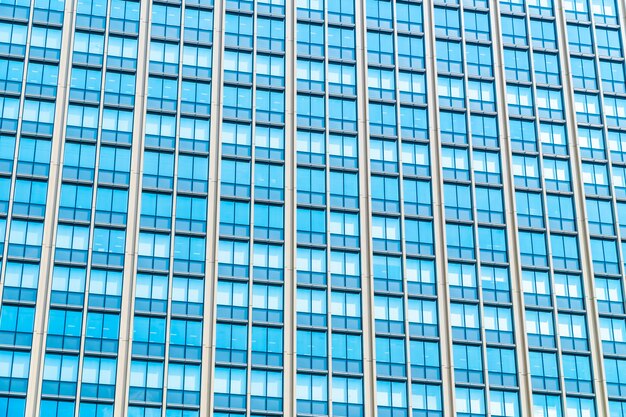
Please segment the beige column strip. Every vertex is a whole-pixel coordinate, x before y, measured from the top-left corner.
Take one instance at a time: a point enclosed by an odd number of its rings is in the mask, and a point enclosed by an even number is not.
[[[122,417],[127,414],[132,341],[134,302],[134,295],[136,276],[136,265],[139,234],[140,209],[143,165],[143,151],[145,120],[145,111],[147,99],[148,69],[150,37],[151,1],[141,1],[140,12],[137,63],[133,133],[131,156],[131,169],[129,187],[128,211],[124,260],[124,267],[119,337],[118,358],[116,380],[116,397],[113,415]]]
[[[38,417],[40,413],[40,401],[42,384],[49,309],[48,309],[53,267],[56,236],[56,230],[61,182],[61,169],[64,146],[65,124],[67,108],[71,67],[71,57],[73,48],[76,1],[69,0],[65,3],[62,40],[57,87],[57,99],[55,105],[55,117],[52,140],[45,215],[39,278],[31,350],[31,362],[29,372],[29,381],[26,399],[25,416]],[[21,124],[18,128],[18,137],[21,129]],[[31,8],[31,23],[33,12]],[[30,44],[30,31],[28,41]],[[24,72],[28,71],[25,66]]]
[[[439,105],[437,91],[437,80],[436,41],[434,27],[434,6],[432,0],[424,0],[423,5],[425,36],[424,43],[427,91],[429,134],[430,144],[431,176],[434,238],[436,258],[437,299],[441,361],[442,395],[443,412],[445,416],[454,416],[456,412],[454,391],[455,387],[454,370],[452,347],[452,332],[450,318],[450,299],[447,272],[447,257],[445,227],[445,209],[443,197],[443,174],[441,162],[441,145],[440,128],[438,114]]]
[[[525,323],[524,295],[522,285],[522,272],[517,223],[515,189],[512,168],[512,158],[506,96],[506,81],[499,2],[494,2],[490,10],[490,17],[492,24],[493,65],[495,82],[496,103],[499,108],[497,121],[499,129],[498,136],[501,151],[503,196],[505,215],[505,221],[507,228],[507,250],[509,254],[509,272],[510,290],[515,331],[516,352],[518,381],[520,393],[520,413],[524,416],[532,416],[532,390],[529,359],[529,351],[527,333]]]
[[[209,158],[209,179],[207,207],[206,269],[204,292],[204,308],[202,346],[202,362],[200,390],[202,394],[200,401],[200,415],[213,417],[213,390],[215,343],[216,333],[215,319],[217,307],[215,293],[217,286],[218,251],[219,235],[220,170],[221,150],[220,142],[221,126],[221,112],[223,100],[222,66],[223,58],[223,42],[224,32],[223,27],[225,13],[222,0],[214,2],[213,16],[214,26],[213,30],[211,92],[211,116]]]
[[[283,393],[285,400],[283,406],[283,412],[285,416],[296,416],[296,410],[296,313],[296,293],[297,289],[296,280],[296,217],[297,203],[296,176],[297,170],[296,163],[297,159],[296,154],[296,48],[296,1],[286,1],[285,20],[285,117],[285,160],[284,183],[285,187],[284,224],[285,236],[284,255],[284,343],[283,347],[284,357],[284,382]]]
[[[365,1],[355,0],[355,27],[357,106],[358,154],[359,180],[360,235],[362,312],[363,376],[364,391],[363,393],[364,417],[377,417],[376,392],[376,368],[374,310],[373,261],[371,242],[371,191],[370,178],[371,174],[369,144],[369,121],[367,81],[368,77],[367,58],[367,39]]]
[[[598,416],[609,416],[608,396],[602,351],[602,346],[599,321],[599,314],[595,292],[594,271],[591,251],[590,234],[587,222],[585,191],[582,175],[582,162],[580,152],[570,58],[565,13],[562,0],[554,0],[556,21],[555,21],[562,77],[564,114],[567,121],[568,149],[570,156],[571,178],[576,216],[576,228],[578,232],[580,247],[580,261],[582,273],[582,279],[585,295],[585,307],[593,380]],[[602,103],[602,95],[598,92],[599,97]],[[618,0],[617,4],[623,2]]]

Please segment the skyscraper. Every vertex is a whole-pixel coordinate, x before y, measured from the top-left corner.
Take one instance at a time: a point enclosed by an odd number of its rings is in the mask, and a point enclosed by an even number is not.
[[[626,313],[625,309],[626,219],[626,2],[617,0],[0,0],[0,417],[626,417]]]

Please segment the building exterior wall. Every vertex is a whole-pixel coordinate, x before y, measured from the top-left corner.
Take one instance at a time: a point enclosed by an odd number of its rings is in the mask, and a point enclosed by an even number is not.
[[[453,417],[621,417],[626,415],[626,319],[624,292],[626,213],[626,74],[623,0],[366,0],[3,0],[0,4],[0,417],[265,417],[276,416]]]

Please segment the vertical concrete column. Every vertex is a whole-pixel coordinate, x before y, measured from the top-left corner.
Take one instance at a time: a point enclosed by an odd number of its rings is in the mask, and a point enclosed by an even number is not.
[[[285,159],[284,184],[285,188],[284,223],[285,236],[284,245],[284,337],[283,345],[284,361],[283,375],[284,379],[283,394],[287,400],[283,404],[283,412],[285,416],[296,416],[296,410],[296,291],[296,219],[297,201],[296,178],[297,169],[296,144],[296,40],[297,27],[296,22],[296,1],[285,1],[285,8],[285,124]]]
[[[590,236],[587,220],[585,193],[582,175],[582,164],[578,134],[568,39],[565,13],[563,4],[563,0],[555,0],[556,28],[562,78],[564,112],[567,123],[568,146],[570,157],[571,180],[573,188],[576,217],[576,228],[578,232],[580,245],[580,259],[582,274],[582,279],[585,295],[585,305],[593,380],[597,411],[599,416],[609,416],[608,395],[604,367],[597,301],[595,290],[594,271],[591,251]],[[603,101],[602,89],[599,93],[601,104]],[[624,1],[617,1],[618,5]]]
[[[430,149],[432,197],[435,252],[437,257],[436,264],[438,318],[441,360],[442,398],[443,411],[445,416],[454,416],[456,412],[454,392],[455,387],[454,378],[454,369],[452,347],[452,332],[450,318],[450,299],[447,274],[447,257],[445,227],[445,208],[443,198],[443,174],[441,162],[441,142],[438,112],[439,106],[437,91],[437,78],[436,45],[434,26],[434,3],[430,0],[425,0],[423,3],[425,65],[426,69],[426,86],[427,94]]]
[[[65,4],[57,87],[57,96],[55,106],[55,117],[52,140],[45,215],[39,278],[31,350],[31,360],[29,372],[29,381],[26,399],[25,416],[39,417],[40,411],[39,407],[40,403],[48,319],[49,314],[48,303],[50,294],[56,237],[56,230],[61,182],[61,167],[63,157],[66,115],[69,96],[69,90],[71,66],[71,58],[73,47],[76,0],[68,0]],[[21,117],[16,136],[19,137],[21,132]],[[30,31],[29,29],[27,45],[30,50]],[[28,60],[25,59],[24,74],[26,74]],[[23,98],[20,108],[23,112]],[[33,11],[31,4],[31,22]]]
[[[371,244],[371,202],[370,179],[371,173],[369,153],[368,97],[367,82],[368,77],[367,62],[367,39],[365,1],[355,0],[355,29],[357,101],[358,157],[359,175],[360,241],[361,259],[361,283],[363,327],[362,331],[363,349],[364,416],[373,417],[377,416],[376,393],[375,332],[374,321],[373,259]]]
[[[221,115],[223,91],[222,74],[224,25],[224,1],[215,1],[213,12],[213,33],[211,109],[209,159],[209,184],[207,202],[207,219],[206,260],[204,294],[204,308],[202,346],[201,392],[200,411],[201,416],[213,416],[213,390],[215,343],[215,321],[217,305],[215,294],[217,283],[218,252],[219,234],[219,197],[221,148],[220,144],[221,126]]]
[[[512,168],[512,158],[506,96],[506,81],[499,2],[494,2],[490,10],[490,19],[492,23],[493,66],[494,72],[496,101],[499,107],[497,121],[499,129],[498,138],[501,150],[503,195],[505,215],[505,220],[507,227],[507,245],[509,256],[510,289],[515,333],[518,380],[520,392],[520,415],[528,416],[532,415],[532,390],[529,359],[528,341],[525,323],[524,295],[522,285],[522,274],[517,221],[515,191]]]
[[[139,26],[135,99],[133,134],[131,153],[131,167],[129,187],[128,213],[126,235],[122,296],[120,319],[119,342],[116,381],[116,398],[113,415],[122,417],[127,414],[132,343],[134,300],[134,294],[136,275],[137,250],[139,235],[140,210],[143,164],[143,151],[145,120],[145,111],[147,100],[148,70],[150,37],[151,1],[142,1],[140,7],[140,17]]]

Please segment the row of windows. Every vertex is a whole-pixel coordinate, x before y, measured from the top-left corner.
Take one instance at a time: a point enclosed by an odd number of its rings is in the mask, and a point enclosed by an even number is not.
[[[137,2],[122,0],[111,0],[110,4],[105,0],[97,1],[82,1],[78,3],[77,8],[76,26],[87,29],[104,29],[106,20],[107,12],[109,16],[109,31],[134,35],[138,34],[139,28],[140,6]]]
[[[423,25],[422,6],[419,4],[400,2],[394,3],[390,1],[385,1],[371,0],[366,3],[367,23],[368,28],[391,29],[395,27],[397,31],[419,33],[423,31]],[[395,22],[394,19],[394,9],[395,11]]]
[[[624,67],[605,59],[572,55],[569,62],[578,73],[574,83],[576,87],[598,91],[600,81],[604,91],[622,93],[624,88]],[[623,57],[618,29],[596,26],[594,32],[590,25],[576,25],[568,22],[568,33],[571,37],[569,41],[573,52],[595,54],[599,57]],[[604,124],[609,126],[620,126],[620,97],[601,96],[596,92],[585,94],[577,92],[575,96],[578,123]],[[619,175],[621,168],[616,167],[612,175],[615,188],[609,189],[609,176],[611,176],[611,164],[600,164],[582,163],[585,179],[585,192],[587,196],[621,196]],[[606,137],[602,131],[579,126],[579,130],[585,132],[582,136],[587,148],[583,154],[583,158],[605,159],[605,140],[610,149],[617,151],[612,159],[619,163],[619,134],[609,131]],[[591,243],[595,274],[620,274],[618,249],[613,242],[601,239],[592,239]],[[614,222],[619,226],[613,217],[612,204],[604,205],[598,200],[587,198],[587,208],[590,215],[587,223],[592,233],[600,235],[615,235]],[[597,277],[596,282],[602,286],[597,287],[597,292],[601,293],[599,304],[602,313],[619,311],[623,308],[622,303],[621,285],[614,288],[613,296],[608,295],[607,286],[614,281]],[[606,217],[604,221],[600,221],[596,212],[602,206]],[[598,23],[608,23],[600,16],[594,15]],[[580,14],[587,17],[586,7],[581,7]],[[617,24],[617,17],[614,9],[611,19]],[[589,45],[593,34],[596,45]],[[579,74],[585,70],[585,77]],[[616,350],[607,347],[609,352]],[[586,17],[581,20],[590,20]],[[619,212],[619,202],[617,206]]]
[[[131,400],[136,403],[167,403],[167,408],[184,405],[191,408],[190,415],[198,415],[194,408],[200,405],[200,367],[203,324],[198,320],[204,313],[204,281],[197,278],[205,273],[206,239],[198,234],[206,233],[208,178],[210,121],[206,119],[211,112],[212,21],[212,12],[185,7],[184,45],[156,40],[178,41],[181,35],[180,8],[154,4],[151,34],[147,108],[153,112],[147,112],[145,145],[167,152],[144,151],[143,183],[138,250],[138,273],[136,282],[134,327],[131,370]],[[172,363],[168,364],[167,393],[163,399],[164,371],[162,362],[143,362],[145,358],[168,361],[187,361],[185,365],[177,364],[174,386],[172,386]],[[169,77],[178,75],[182,69],[183,82]],[[173,237],[169,234],[173,220],[176,232]],[[175,195],[161,193],[175,188]],[[175,275],[169,280],[166,275],[170,270]],[[168,320],[161,315],[168,312],[171,316]],[[193,232],[191,237],[180,232]],[[173,177],[176,169],[176,185]]]
[[[1,172],[8,174],[9,178],[0,178],[0,212],[6,216],[9,210],[9,199],[13,197],[12,220],[0,218],[1,251],[7,250],[8,261],[0,264],[0,271],[4,272],[3,289],[3,303],[0,314],[0,327],[5,346],[18,348],[23,352],[3,350],[0,361],[5,365],[1,375],[5,392],[20,395],[26,394],[30,364],[30,353],[23,350],[31,347],[34,328],[34,304],[36,300],[39,275],[37,260],[41,257],[43,234],[43,216],[45,212],[51,146],[50,141],[54,122],[56,87],[58,67],[52,63],[59,58],[61,43],[61,31],[52,27],[63,21],[63,3],[46,4],[34,4],[33,22],[46,24],[49,20],[50,27],[33,25],[29,37],[29,58],[34,59],[25,70],[22,60],[1,59],[0,64],[0,74],[3,80],[1,90],[16,97],[0,97],[0,129],[10,134],[0,138]],[[6,22],[0,24],[4,30],[0,45],[2,55],[23,59],[26,53],[28,26],[17,23]],[[6,16],[21,20],[27,20],[29,16],[29,7],[13,7],[8,5],[1,9]],[[24,402],[18,398],[10,404],[5,396],[0,412],[23,412]],[[24,135],[17,141],[13,134],[18,130],[18,117],[22,112],[21,131]],[[93,380],[89,376],[91,364],[85,364],[85,379]],[[20,95],[23,91],[28,95],[20,108]],[[11,181],[12,169],[16,167],[16,179]],[[49,59],[49,63],[37,62]]]
[[[470,341],[503,344],[514,344],[512,312],[508,307],[501,307],[482,303],[507,302],[511,299],[507,267],[507,229],[455,223],[470,220],[500,224],[504,223],[502,192],[497,188],[484,187],[489,184],[499,185],[502,181],[496,118],[489,114],[497,109],[493,82],[488,78],[493,76],[492,52],[489,45],[460,42],[458,37],[463,36],[468,41],[490,41],[488,13],[459,9],[435,7],[435,17],[438,21],[435,25],[438,70],[437,92],[441,109],[439,113],[443,141],[450,145],[442,147],[443,186],[446,222],[446,238],[448,262],[448,280],[450,284],[452,329],[455,381],[461,383],[516,387],[515,348],[502,349],[477,345],[466,345],[458,342]],[[508,395],[492,389],[487,400],[482,390],[457,387],[455,393],[457,412],[465,417],[485,414],[486,401],[491,412],[515,415],[520,411],[516,394]],[[480,259],[480,267],[454,261],[464,259],[469,260]],[[491,147],[493,151],[465,147],[468,142],[474,147]],[[485,381],[483,360],[487,363],[488,377]],[[485,286],[480,293],[477,284],[478,279]],[[461,13],[464,21],[464,34],[461,33]],[[468,120],[471,133],[471,142],[468,137]],[[472,178],[479,186],[468,183]],[[500,266],[489,266],[496,261]],[[487,8],[487,3],[477,6]]]
[[[54,267],[51,305],[82,307],[88,293],[88,308],[108,309],[105,314],[89,310],[83,319],[79,311],[67,311],[56,308],[50,308],[50,323],[63,323],[60,327],[49,323],[47,348],[60,350],[65,353],[79,350],[82,320],[85,320],[84,351],[94,353],[116,353],[118,348],[119,317],[115,312],[121,305],[121,272],[93,269],[89,273],[89,292],[85,294],[86,274],[85,268],[58,266]],[[92,262],[94,266],[122,266],[125,241],[125,231],[97,227],[93,229],[94,242],[89,246],[89,230],[77,225],[58,224],[55,262],[77,265],[85,264],[88,247],[93,247]],[[126,216],[126,190],[103,187],[93,193],[90,187],[67,182],[63,184],[59,216],[68,220],[89,220],[91,216],[91,195],[97,193],[95,217],[98,223],[124,225]],[[83,69],[75,66],[72,71],[70,85],[70,101],[97,104],[102,98],[99,91],[102,81],[105,88],[104,101],[111,106],[132,106],[134,97],[128,91],[134,91],[134,75],[109,71],[104,78],[99,71]],[[115,390],[116,360],[85,357],[82,372],[81,399],[112,401]],[[46,355],[42,394],[52,396],[74,396],[76,388],[76,376],[71,370],[77,368],[71,355]],[[128,183],[130,163],[129,149],[103,145],[97,150],[100,159],[99,184],[124,185]],[[95,146],[68,142],[65,147],[63,174],[65,180],[94,180]],[[71,104],[68,113],[66,137],[83,141],[92,141],[98,138],[98,109]],[[102,112],[103,122],[112,121],[101,133],[102,140],[123,144],[130,143],[133,113],[106,108]],[[75,64],[102,65],[103,37],[78,31],[75,35],[73,60]],[[113,1],[110,25],[111,29],[132,33],[138,30],[139,4]],[[121,37],[113,37],[109,44],[109,67],[129,68],[134,69],[136,56],[133,51],[136,41]],[[41,78],[33,77],[33,93],[43,95],[55,94],[51,87],[53,73],[46,67],[41,67]],[[90,411],[113,412],[109,405],[98,406],[94,403],[83,403],[80,407],[81,413]],[[74,404],[42,401],[42,407],[50,405],[50,411],[62,413]],[[77,24],[86,26],[91,17],[78,15]],[[133,5],[136,12],[136,24],[124,17],[132,18]],[[102,25],[105,19],[92,19]],[[82,10],[86,3],[81,3],[78,8]]]
[[[182,27],[184,26],[183,32],[185,41],[208,43],[212,40],[213,14],[211,10],[206,10],[186,7],[181,21],[181,8],[176,6],[171,6],[160,4],[152,4],[151,36],[154,38],[164,38],[170,41],[179,41]]]
[[[283,376],[281,371],[266,371],[254,368],[248,373],[245,369],[225,367],[230,364],[247,364],[249,350],[252,365],[281,367],[283,363],[282,346],[282,329],[258,325],[262,323],[278,324],[283,322],[283,245],[283,228],[284,170],[282,165],[248,161],[250,156],[270,158],[282,161],[284,157],[284,133],[283,129],[285,100],[283,91],[257,88],[261,85],[281,88],[284,84],[284,57],[270,54],[285,50],[285,27],[282,15],[276,19],[260,16],[255,20],[252,15],[227,11],[224,60],[224,76],[228,83],[224,85],[221,176],[220,223],[220,235],[236,238],[249,237],[251,228],[250,209],[254,208],[254,244],[239,240],[220,239],[218,250],[218,264],[217,307],[218,331],[226,337],[217,346],[214,390],[213,407],[217,409],[244,409],[248,407],[255,410],[280,413],[283,409]],[[254,10],[254,2],[231,2],[230,7],[242,10]],[[271,200],[277,204],[252,203],[230,198],[250,198],[253,194],[257,200]],[[247,278],[251,272],[255,284],[227,280],[222,278]],[[276,123],[274,128],[240,122],[253,120],[257,122]],[[268,53],[253,55],[250,50],[253,46]],[[252,326],[251,333],[241,321],[249,319]],[[245,396],[248,389],[251,394],[249,405]],[[266,285],[259,282],[274,281],[277,285]],[[263,238],[270,239],[272,243],[260,243]],[[257,68],[256,77],[252,74],[252,68]],[[274,151],[271,146],[278,145]]]
[[[545,154],[567,156],[567,137],[562,126],[543,121],[558,122],[564,118],[560,81],[558,53],[549,50],[557,48],[555,25],[549,21],[519,18],[503,15],[501,19],[506,43],[519,46],[528,45],[526,24],[532,33],[532,50],[505,48],[508,108],[512,116],[537,116],[543,120],[538,124],[510,118],[509,126],[513,133],[513,160],[519,227],[519,242],[523,266],[548,266],[546,255],[534,256],[534,247],[545,247],[548,239],[551,253],[551,266],[558,270],[568,269],[573,271],[579,268],[577,236],[556,235],[551,231],[565,231],[576,232],[573,198],[565,193],[560,195],[549,193],[543,194],[535,190],[571,192],[569,160],[546,158]],[[565,411],[579,415],[583,412],[595,414],[594,399],[583,402],[568,395],[574,393],[593,393],[589,357],[573,355],[568,352],[588,350],[587,330],[584,316],[564,313],[571,309],[580,311],[585,309],[582,299],[584,292],[579,275],[570,273],[552,273],[523,269],[522,277],[526,310],[526,323],[529,345],[534,348],[556,347],[555,327],[559,336],[560,349],[569,353],[552,353],[530,350],[532,390],[563,390],[568,394]],[[562,414],[561,405],[551,397],[535,394],[533,400],[533,412]],[[551,293],[556,296],[558,312],[536,311],[533,306],[552,306]],[[552,15],[552,4],[543,11],[530,7],[531,14]],[[544,228],[550,226],[551,234],[531,232],[524,228]],[[523,84],[532,80],[538,85],[551,85],[552,89],[527,87]],[[543,151],[543,158],[521,153]],[[564,378],[564,386],[560,385],[559,374]],[[534,67],[531,75],[531,59]]]
[[[421,73],[397,72],[393,69],[381,68],[376,65],[394,64],[394,35],[387,32],[367,30],[368,53],[369,127],[371,135],[399,136],[399,127],[403,138],[426,138],[427,121],[426,110],[401,106],[399,121],[396,107],[386,103],[397,98],[402,102],[415,105],[425,105],[425,81]],[[375,330],[377,334],[403,334],[437,336],[437,315],[434,303],[421,300],[409,300],[406,307],[400,298],[376,295],[375,300]],[[399,172],[398,153],[401,148],[404,173],[429,177],[428,147],[397,142],[372,139],[370,143],[370,161],[373,172]],[[397,353],[404,357],[404,340],[377,337],[377,358],[376,365],[379,376],[405,376],[407,372],[405,362]],[[374,263],[375,291],[403,292],[401,259],[375,254]],[[377,211],[388,213],[399,212],[400,190],[396,187],[392,178],[372,175],[372,203]],[[419,222],[406,219],[404,232],[407,237],[405,251],[414,253],[433,254],[431,225],[427,222]],[[401,220],[376,216],[374,251],[401,251],[400,230],[394,230]],[[398,65],[414,70],[424,68],[422,37],[403,36],[397,37]],[[372,1],[367,4],[369,28],[393,28],[391,3]],[[397,26],[421,36],[421,7],[411,7],[415,13],[410,17],[399,17]],[[433,362],[431,367],[415,367],[415,376],[439,378],[439,361],[436,344],[426,356]],[[420,345],[415,344],[410,353],[415,355],[415,364],[420,363],[419,356],[424,360],[424,353],[417,353]],[[411,260],[407,260],[406,270],[408,279],[416,265]],[[408,235],[415,236],[420,243],[415,246],[409,239]],[[404,329],[404,316],[410,317],[409,327]],[[430,188],[426,185],[424,198],[429,200]],[[404,192],[408,196],[416,191],[414,186]],[[412,21],[412,31],[407,24],[407,20]],[[434,283],[434,273],[430,278]]]
[[[427,139],[428,118],[425,108],[419,107],[426,104],[426,88],[424,74],[412,71],[424,68],[421,5],[416,5],[372,0],[367,2],[368,87],[369,133],[374,136],[369,140],[372,190],[371,203],[374,210],[381,213],[399,213],[404,202],[405,214],[432,216],[430,185],[413,177],[429,178],[430,174],[429,146],[406,141]],[[374,290],[374,311],[376,339],[377,405],[378,413],[383,416],[406,415],[407,394],[413,397],[413,412],[417,415],[441,415],[442,410],[440,388],[436,385],[413,384],[408,394],[406,383],[386,382],[385,378],[410,376],[415,379],[427,379],[433,382],[441,379],[438,343],[412,340],[407,344],[405,337],[438,337],[438,315],[436,302],[429,299],[407,299],[386,295],[396,293],[434,295],[435,273],[428,266],[435,266],[433,261],[407,258],[403,265],[401,257],[383,255],[381,251],[434,256],[432,228],[431,222],[374,215],[372,219]],[[402,140],[381,140],[375,136],[398,137]],[[395,25],[399,31],[397,35],[387,31]],[[407,368],[407,353],[411,358],[411,368]],[[396,100],[403,104],[398,107],[391,103]],[[380,174],[400,174],[399,178]],[[399,15],[411,9],[411,15]],[[404,336],[401,338],[390,338],[386,335]]]
[[[28,21],[31,14],[27,3],[5,4],[0,9],[5,18],[14,19],[14,23],[1,22],[0,51],[5,57],[13,57],[19,60],[0,59],[0,76],[3,81],[0,90],[14,96],[0,97],[0,129],[12,135],[0,138],[1,172],[8,174],[9,178],[0,178],[0,213],[9,214],[9,199],[13,197],[13,219],[0,218],[0,250],[7,250],[8,261],[0,264],[0,272],[4,272],[3,289],[3,304],[0,311],[0,330],[6,348],[15,347],[17,351],[1,350],[0,361],[3,365],[0,374],[4,392],[18,397],[10,399],[5,396],[0,402],[0,413],[24,414],[25,402],[21,397],[27,393],[30,364],[30,354],[35,322],[34,318],[39,274],[38,260],[42,256],[43,216],[45,212],[51,145],[49,141],[52,135],[55,112],[58,68],[54,63],[59,60],[63,34],[57,27],[64,20],[63,2],[46,2],[33,3],[32,19],[35,24],[30,27],[17,21]],[[98,358],[84,357],[85,397],[98,397],[88,389],[91,384],[98,382],[93,373],[99,367]],[[22,112],[21,131],[24,135],[17,141],[13,134],[18,130],[18,117]],[[26,69],[22,60],[26,56],[27,43],[30,62]],[[74,342],[72,329],[68,329],[68,344]],[[23,91],[27,96],[20,110],[20,96]],[[56,311],[51,311],[51,318],[60,318]],[[12,181],[10,176],[16,167],[16,178]],[[58,341],[53,334],[52,343]],[[46,376],[50,375],[50,369],[46,369]],[[44,382],[43,390],[49,388]]]
[[[354,19],[355,9],[354,0],[325,1],[315,0],[299,0],[297,3],[297,12],[299,18],[316,20],[324,20],[324,12],[325,10],[329,23],[354,23]]]
[[[197,154],[144,151],[143,183],[137,268],[145,273],[138,273],[136,282],[134,328],[130,380],[130,400],[135,403],[166,403],[168,407],[179,406],[198,407],[200,403],[200,365],[196,364],[201,358],[202,322],[196,320],[203,315],[204,285],[202,280],[178,275],[172,278],[168,294],[168,278],[154,272],[199,275],[205,273],[206,237],[183,235],[179,232],[206,232],[206,194],[208,190],[208,175],[209,121],[203,118],[210,114],[211,100],[211,84],[202,80],[210,80],[212,53],[209,47],[185,44],[180,52],[177,44],[158,42],[153,39],[177,40],[180,36],[180,27],[171,25],[180,9],[167,6],[155,5],[152,22],[147,108],[161,113],[148,113],[146,119],[146,145],[168,151],[175,150]],[[212,28],[212,12],[190,8],[185,11],[184,40],[211,45],[212,31],[200,27]],[[163,398],[164,366],[162,362],[144,361],[145,358],[169,361],[166,397]],[[174,170],[176,166],[176,190],[193,194],[175,196],[154,192],[174,189]],[[179,84],[177,80],[152,74],[178,75],[180,58],[184,80]],[[174,219],[176,232],[173,237],[168,233],[154,233],[154,229],[169,231]],[[148,316],[143,314],[162,314],[169,311],[173,318]],[[201,115],[203,119],[175,116],[176,111],[190,116]],[[176,215],[172,214],[172,198],[176,201]],[[141,408],[129,407],[129,412],[140,413]],[[168,347],[166,356],[165,337],[167,327]],[[183,364],[173,364],[171,361],[193,361]],[[176,254],[170,256],[170,246]],[[177,123],[180,137],[177,142]]]
[[[575,102],[577,119],[581,140],[585,148],[582,157],[597,160],[606,160],[605,146],[618,151],[611,158],[619,163],[619,134],[608,130],[606,135],[599,129],[586,128],[586,124],[604,124],[608,127],[618,127],[622,124],[620,118],[622,101],[620,97],[607,96],[601,97],[598,91],[600,82],[604,91],[622,93],[624,86],[622,65],[602,59],[571,55],[570,63],[577,72],[574,82],[575,87],[588,90],[575,92]],[[621,285],[615,285],[615,281],[600,277],[605,274],[620,274],[620,264],[619,249],[615,242],[601,238],[615,235],[620,223],[614,220],[612,203],[589,198],[593,196],[608,196],[621,197],[620,178],[621,168],[617,167],[611,172],[611,163],[592,163],[591,161],[582,163],[588,216],[587,223],[591,233],[599,236],[591,239],[591,245],[594,273],[598,274],[596,280],[596,292],[599,296],[598,306],[601,313],[609,313],[623,310],[623,298]],[[597,45],[589,45],[592,34],[592,26],[584,26],[568,23],[568,31],[570,47],[573,53],[586,53],[604,57],[621,57],[622,53],[618,30],[596,27],[593,34]],[[602,340],[605,347],[604,353],[619,353],[619,348],[613,345],[613,333],[617,324],[609,320],[603,320]],[[613,288],[611,296],[609,288]],[[585,70],[585,76],[580,75]]]
[[[249,256],[248,243],[222,239],[219,245],[219,277],[249,277],[249,262],[253,265],[252,275],[255,281],[249,290],[248,284],[219,279],[217,289],[218,297],[217,320],[247,320],[250,312],[250,319],[256,323],[283,323],[283,288],[278,285],[260,285],[258,280],[283,281],[283,245],[254,243],[251,249],[253,254]],[[250,170],[254,169],[254,194],[256,198],[263,198],[283,202],[283,166],[246,162],[242,160],[222,158],[222,188],[220,234],[239,237],[250,236],[250,203],[225,199],[229,196],[251,197]],[[214,408],[246,408],[246,380],[250,379],[251,388],[250,409],[282,411],[282,374],[253,370],[249,373],[233,368],[216,368],[216,387],[214,397]],[[216,360],[226,364],[247,364],[247,348],[252,348],[252,365],[282,366],[282,329],[253,325],[251,340],[245,326],[219,322],[219,326],[233,335],[233,341],[218,347]],[[222,154],[246,158],[254,154],[283,159],[284,135],[282,128],[268,128],[235,123],[224,120]],[[284,58],[258,54],[254,59],[258,71],[256,78],[252,76],[253,55],[242,49],[234,50],[226,49],[224,77],[230,82],[251,83],[255,78],[258,85],[284,86]],[[283,238],[283,206],[254,203],[254,238],[280,242]],[[226,84],[223,96],[232,98],[224,102],[224,117],[252,120],[252,89]],[[282,92],[257,89],[254,94],[256,98],[255,120],[283,123],[284,96]],[[226,43],[231,46],[252,47],[252,17],[227,14],[232,24],[232,33],[226,35]],[[282,20],[268,21],[268,37],[256,35],[257,47],[263,49],[284,50],[284,24]],[[273,144],[280,145],[274,150],[270,150]]]
[[[357,168],[357,138],[353,135],[356,131],[356,77],[355,69],[354,30],[337,26],[325,26],[316,22],[324,19],[324,2],[301,0],[298,4],[298,34],[307,36],[298,40],[297,84],[299,92],[297,99],[297,122],[299,128],[318,129],[314,131],[298,129],[297,140],[298,162],[296,187],[297,191],[297,306],[297,414],[329,414],[328,390],[333,389],[332,412],[363,415],[361,336],[342,334],[342,330],[361,330],[361,294],[336,291],[341,288],[360,288],[359,221],[357,214],[311,209],[307,207],[359,208],[358,189],[359,179],[357,173],[337,170],[343,168]],[[345,380],[352,396],[347,398],[345,388],[338,392],[333,381],[330,388],[327,376],[311,374],[306,371],[328,370],[331,362],[334,372],[346,372],[358,377]],[[329,231],[331,244],[335,247],[352,247],[354,252],[332,251],[306,245],[326,244]],[[324,31],[327,35],[328,58],[345,60],[327,63],[306,58],[310,56],[324,57]],[[328,2],[328,22],[337,22],[337,17],[330,14],[334,5],[353,3],[349,1]],[[334,289],[330,293],[320,289],[320,285],[327,285],[330,278]],[[353,21],[354,5],[350,4],[351,14],[344,19],[346,23]],[[335,109],[328,119],[324,114],[324,108]],[[326,172],[327,157],[334,169]],[[328,353],[327,341],[331,341],[333,351]],[[305,23],[305,19],[315,19],[316,23]],[[330,98],[321,95],[328,88]],[[332,130],[332,134],[322,133],[325,128]],[[339,135],[339,131],[348,132],[352,135]],[[313,283],[317,289],[304,287]],[[340,94],[345,95],[343,99],[332,96]],[[332,333],[320,330],[332,328]],[[309,168],[313,163],[317,168]]]
[[[619,203],[592,198],[595,196],[621,198],[621,167],[611,171],[611,162],[606,163],[605,146],[611,148],[611,160],[621,163],[619,153],[620,146],[619,134],[610,130],[602,131],[600,126],[592,128],[588,125],[604,125],[609,128],[623,126],[624,101],[620,96],[607,95],[601,96],[597,90],[620,94],[624,92],[624,66],[609,59],[623,57],[619,28],[596,26],[593,30],[591,25],[581,22],[590,20],[588,5],[582,2],[565,13],[570,20],[576,18],[577,22],[568,21],[567,26],[568,41],[571,53],[569,59],[574,75],[573,80],[575,89],[574,100],[579,136],[581,144],[582,173],[586,196],[587,224],[593,236],[590,240],[595,286],[600,314],[600,334],[604,355],[623,355],[619,333],[623,324],[619,321],[601,316],[623,310],[623,289],[620,282],[603,275],[620,275],[619,243],[605,238],[615,235],[620,223],[614,219],[612,205],[616,204],[619,215]],[[611,396],[623,396],[618,375],[622,365],[621,360],[604,358],[604,363],[607,380],[607,387]],[[609,4],[598,10],[594,6],[594,19],[599,23],[618,23],[616,10]],[[622,411],[620,403],[610,403],[611,413]],[[584,389],[580,385],[569,388],[566,380],[566,389]]]
[[[285,38],[284,19],[278,19],[266,18],[260,16],[256,18],[256,27],[253,26],[253,17],[248,15],[238,14],[227,12],[225,19],[225,27],[226,29],[224,37],[225,46],[229,47],[252,48],[255,39],[257,49],[263,50],[274,53],[284,52],[285,44]]]

